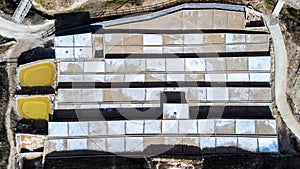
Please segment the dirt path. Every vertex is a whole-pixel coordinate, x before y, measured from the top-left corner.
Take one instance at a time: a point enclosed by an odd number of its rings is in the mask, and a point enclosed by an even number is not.
[[[73,3],[73,4],[66,8],[62,7],[58,5],[56,7],[56,9],[50,10],[45,9],[44,7],[34,1],[33,3],[34,7],[40,11],[49,15],[52,15],[58,13],[64,13],[68,11],[71,11],[78,8],[89,1],[90,0],[80,0],[78,1]],[[58,0],[56,0],[56,4],[58,4],[59,4]]]
[[[8,165],[8,169],[16,169],[16,157],[15,159],[16,151],[14,138],[14,134],[12,126],[12,110],[14,106],[14,99],[15,83],[15,78],[11,78],[14,77],[15,77],[14,74],[16,68],[16,64],[14,64],[6,67],[8,68],[6,69],[9,79],[9,99],[7,109],[5,115],[5,125],[7,133],[7,137],[10,145],[10,153]]]

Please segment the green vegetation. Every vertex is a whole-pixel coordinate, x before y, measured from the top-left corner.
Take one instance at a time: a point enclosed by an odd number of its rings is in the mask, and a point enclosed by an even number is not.
[[[8,79],[7,74],[5,70],[4,66],[0,66],[0,99],[1,97],[0,104],[0,168],[6,168],[7,166],[9,154],[9,144],[7,138],[5,126],[5,114],[7,106],[8,98]]]

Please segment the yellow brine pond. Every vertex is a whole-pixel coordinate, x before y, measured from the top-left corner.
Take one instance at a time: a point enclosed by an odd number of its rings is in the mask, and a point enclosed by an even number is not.
[[[49,61],[45,61],[45,62],[29,65],[21,68],[20,67],[19,76],[20,85],[24,87],[46,86],[53,86],[54,82],[55,70],[54,64],[53,63]]]
[[[30,119],[40,119],[47,120],[48,122],[50,111],[50,99],[47,97],[29,97],[27,98],[18,98],[17,101],[17,107],[18,113],[21,118]]]

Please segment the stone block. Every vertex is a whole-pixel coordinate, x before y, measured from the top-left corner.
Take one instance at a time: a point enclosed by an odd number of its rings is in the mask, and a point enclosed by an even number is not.
[[[177,134],[178,132],[178,120],[162,120],[162,134]]]
[[[166,69],[168,72],[173,71],[184,71],[184,59],[180,59],[176,58],[177,59],[166,59]]]
[[[239,137],[238,140],[238,148],[243,150],[239,150],[241,151],[256,152],[258,151],[258,145],[257,138],[251,138],[243,137]]]
[[[206,10],[199,10],[198,12],[198,16],[197,20],[198,28],[201,29],[212,29],[213,27],[213,22],[214,14],[213,10],[208,9]]]
[[[202,101],[206,100],[206,89],[204,88],[189,88],[188,91],[187,96],[187,100],[191,100],[189,101],[195,100],[197,101],[204,100]]]
[[[96,73],[105,72],[105,62],[103,61],[98,61],[94,62],[84,62],[84,72],[87,73]]]
[[[207,100],[225,100],[223,101],[229,100],[228,88],[222,88],[215,87],[211,88],[207,88]]]
[[[67,142],[67,149],[68,151],[77,150],[87,150],[87,139],[68,139]]]
[[[259,152],[268,153],[278,153],[279,151],[278,139],[276,138],[258,138]]]
[[[195,45],[198,44],[203,44],[203,34],[184,34],[184,44],[188,45],[191,44]]]
[[[220,33],[216,34],[216,33],[214,34],[203,34],[203,39],[205,44],[224,44],[225,42],[225,37],[226,37],[224,33]]]
[[[107,121],[108,129],[108,135],[124,135],[125,133],[125,121]]]
[[[71,73],[75,74],[76,73],[80,73],[84,72],[84,66],[83,62],[59,62],[59,72],[62,73]]]
[[[249,74],[247,73],[228,73],[227,76],[227,81],[230,82],[249,82]]]
[[[86,122],[70,122],[68,123],[69,127],[69,136],[88,136],[88,123]]]
[[[160,134],[162,131],[162,127],[161,120],[145,120],[144,123],[144,134]]]
[[[165,71],[166,69],[166,60],[164,59],[147,59],[146,62],[146,71]]]
[[[208,58],[204,59],[206,60],[206,70],[209,71],[224,70],[226,70],[226,63],[224,58]]]
[[[216,147],[216,141],[215,137],[200,137],[200,148],[203,149],[215,149]]]
[[[257,120],[256,123],[256,133],[259,134],[269,134],[276,135],[277,133],[276,124],[276,120]]]
[[[166,103],[168,104],[163,104],[163,119],[189,119],[189,108],[188,104],[178,104]]]
[[[66,122],[49,122],[48,125],[48,136],[51,137],[67,136],[68,136],[68,123]]]
[[[128,72],[138,72],[145,71],[146,66],[146,62],[145,59],[126,59],[125,62],[125,71]]]
[[[105,121],[90,121],[92,122],[88,122],[89,130],[89,136],[96,136],[103,135],[107,135],[107,122]]]
[[[271,101],[272,97],[271,96],[271,88],[250,88],[249,99],[250,100],[265,101]]]
[[[216,127],[216,134],[235,134],[235,120],[231,119],[216,119],[215,123]]]
[[[144,121],[140,120],[128,120],[130,121],[126,121],[126,134],[143,134],[144,126]]]
[[[201,119],[199,120],[198,121],[198,134],[214,134],[215,132],[215,120],[211,119]]]
[[[101,89],[83,89],[82,92],[82,102],[89,102],[87,103],[94,102],[102,102],[103,100],[103,90]]]
[[[249,57],[248,59],[249,68],[250,72],[252,70],[267,71],[270,71],[271,67],[271,57]]]
[[[167,34],[163,35],[163,44],[166,45],[172,45],[177,44],[175,45],[183,44],[183,35],[181,34]]]
[[[228,89],[229,93],[229,100],[232,101],[245,101],[249,100],[249,88],[230,88]]]
[[[205,59],[203,58],[185,58],[185,71],[205,71]]]
[[[250,82],[270,82],[271,78],[271,73],[250,73]]]
[[[212,10],[214,11],[213,24],[213,29],[227,29],[228,27],[228,17],[229,11],[223,10]]]
[[[248,59],[245,57],[227,57],[229,58],[225,58],[226,62],[227,70],[241,70],[245,71],[248,70]]]
[[[211,74],[205,74],[205,81],[208,82],[226,82],[227,78],[226,79],[226,75],[225,73],[221,74],[215,74],[209,73]]]
[[[256,131],[255,126],[255,120],[247,120],[237,119],[236,122],[236,134],[255,134]]]
[[[105,68],[106,72],[124,72],[124,59],[106,59],[105,62]]]
[[[179,120],[179,133],[182,134],[197,134],[197,120]]]
[[[246,38],[245,34],[226,34],[226,44],[240,43],[244,43],[246,42]]]
[[[117,153],[120,152],[125,152],[125,139],[122,137],[118,137],[120,138],[106,138],[106,143],[107,145],[106,150],[109,152]]]
[[[106,139],[104,138],[88,138],[87,142],[87,146],[88,150],[101,151],[106,151]]]
[[[162,35],[156,34],[144,34],[143,37],[143,45],[162,45]]]
[[[130,152],[143,152],[144,148],[144,142],[143,137],[126,137],[125,140],[126,148],[125,146],[125,151]]]

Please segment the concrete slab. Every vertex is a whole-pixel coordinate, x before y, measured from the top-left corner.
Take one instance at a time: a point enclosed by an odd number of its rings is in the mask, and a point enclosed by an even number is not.
[[[247,73],[228,73],[227,76],[227,81],[230,82],[249,82],[249,74]]]
[[[253,82],[270,82],[271,78],[271,73],[250,73],[250,81]]]
[[[198,44],[203,44],[203,34],[184,34],[184,44],[188,45],[191,44],[195,45]]]
[[[176,82],[181,81],[181,82],[185,81],[185,75],[183,74],[166,74],[167,76],[167,81],[175,81]]]
[[[183,137],[183,145],[191,146],[198,147],[200,146],[200,138],[198,137]]]
[[[124,72],[124,59],[106,59],[105,62],[105,71],[108,72]]]
[[[75,55],[74,57],[75,53],[74,55],[74,49],[70,47],[71,48],[57,48],[55,49],[55,53],[56,59],[63,59],[61,60],[66,59],[74,59]]]
[[[82,82],[84,80],[83,75],[59,75],[58,78],[58,82]]]
[[[167,145],[182,145],[182,141],[183,141],[182,137],[164,137],[164,144]]]
[[[185,58],[185,71],[205,71],[205,59],[203,58]]]
[[[116,153],[120,152],[124,152],[125,150],[125,139],[122,137],[118,138],[106,138],[106,145],[107,143],[106,151]]]
[[[262,51],[265,52],[269,51],[269,43],[264,43],[262,44],[247,44],[246,47],[246,52],[258,52]]]
[[[200,82],[205,80],[205,75],[203,74],[185,74],[185,80],[188,81]]]
[[[183,47],[172,47],[166,46],[168,47],[163,47],[163,53],[167,53],[174,54],[174,55],[178,53],[183,53],[184,50]]]
[[[236,148],[237,146],[237,137],[216,137],[216,146],[218,147],[222,147],[226,148],[224,147],[229,147]]]
[[[67,149],[68,151],[77,150],[87,150],[87,139],[68,139],[67,142]]]
[[[88,122],[88,135],[91,136],[107,135],[107,122],[105,121],[90,121],[92,122]]]
[[[144,126],[144,121],[140,120],[128,120],[130,121],[126,121],[126,134],[143,134]]]
[[[238,137],[238,148],[249,152],[258,152],[258,142],[257,138],[252,138],[242,137]]]
[[[166,78],[166,74],[146,74],[146,82],[157,82],[166,81],[167,79]]]
[[[83,62],[59,62],[59,72],[62,73],[79,73],[84,72],[84,67]]]
[[[245,34],[226,34],[226,44],[240,43],[244,43],[246,42],[246,38]]]
[[[74,39],[73,35],[68,35],[66,36],[56,36],[54,39],[54,46],[57,47],[73,47],[74,45]]]
[[[55,140],[49,140],[49,146],[48,150],[49,154],[50,152],[59,151],[63,151],[67,150],[67,144],[66,140],[62,139],[59,139]]]
[[[202,101],[206,100],[206,89],[204,88],[189,88],[188,91],[187,96],[187,100],[195,100],[199,101],[202,100]]]
[[[146,88],[146,101],[149,101],[160,100],[160,92],[164,89],[160,88],[162,89],[156,88]]]
[[[144,101],[145,99],[146,92],[144,88],[122,88],[122,93],[124,97],[125,98],[126,98],[130,101]]]
[[[166,103],[164,103],[163,106],[163,119],[189,119],[189,105],[187,104]]]
[[[125,140],[125,145],[126,143],[125,150],[125,151],[130,152],[143,152],[144,148],[144,142],[143,137],[126,137]]]
[[[266,71],[270,71],[271,67],[271,57],[249,57],[249,70],[255,70]]]
[[[213,88],[207,88],[207,100],[229,100],[229,97],[228,88],[223,88],[215,87]]]
[[[229,10],[228,25],[228,29],[239,30],[244,30],[245,28],[245,14],[244,12],[230,11]]]
[[[102,151],[106,151],[106,139],[104,138],[88,138],[87,142],[87,146],[88,150]]]
[[[124,135],[125,133],[125,121],[107,121],[108,131],[108,135]]]
[[[257,120],[256,123],[256,133],[259,134],[271,134],[276,135],[277,131],[276,133],[277,130],[276,125],[276,121],[274,120]]]
[[[255,124],[255,120],[249,120],[237,119],[236,122],[236,134],[255,134],[256,132]]]
[[[164,59],[147,59],[146,62],[146,71],[165,71],[166,69],[166,60]]]
[[[213,29],[227,29],[228,27],[228,16],[229,12],[224,10],[212,10],[214,11],[213,24]]]
[[[197,134],[197,120],[179,120],[179,133],[184,134]]]
[[[211,119],[201,119],[199,120],[198,121],[198,134],[214,134],[215,132],[215,120]]]
[[[105,82],[124,82],[125,78],[125,76],[123,75],[107,75],[106,73],[105,78]]]
[[[238,45],[226,45],[226,52],[245,52],[246,50],[246,45],[242,45],[240,44]]]
[[[249,88],[230,88],[228,89],[229,93],[229,100],[232,101],[245,101],[249,100]]]
[[[163,145],[164,143],[164,138],[162,137],[144,137],[144,144],[143,142],[144,146],[144,148],[145,150],[148,146],[153,145]],[[159,150],[156,151],[159,152]]]
[[[162,134],[177,134],[178,132],[178,120],[163,120],[162,123]]]
[[[58,94],[56,98],[57,101],[60,102],[81,102],[81,90],[79,89],[58,89]]]
[[[144,134],[158,134],[162,132],[162,127],[161,120],[145,120],[144,123]]]
[[[95,61],[91,62],[84,62],[84,72],[87,73],[96,73],[105,72],[105,62],[103,61]]]
[[[127,46],[138,46],[143,44],[143,35],[137,34],[127,34],[129,35],[124,35],[124,45]]]
[[[107,47],[109,45],[114,46],[119,45],[123,45],[123,35],[117,34],[104,34],[104,42]]]
[[[213,10],[199,10],[198,13],[198,17],[197,22],[199,30],[200,29],[212,29],[213,27],[213,22],[214,14]]]
[[[69,129],[69,136],[88,136],[88,123],[86,122],[70,122],[68,123]]]
[[[267,43],[269,40],[269,35],[265,34],[250,34],[246,35],[246,42],[249,43]]]
[[[145,74],[125,74],[125,81],[128,82],[145,82],[146,76],[145,78]]]
[[[84,34],[75,34],[74,37],[74,46],[87,46],[91,47],[92,45],[92,34],[90,33],[86,33]]]
[[[92,37],[93,45],[96,51],[97,50],[103,50],[103,34],[92,34]]]
[[[68,123],[66,122],[49,122],[48,125],[48,136],[50,137],[54,136],[52,137],[64,136],[68,136]]]
[[[163,45],[176,45],[183,44],[183,35],[181,34],[164,34],[163,37]]]
[[[170,72],[171,71],[184,71],[184,59],[181,59],[178,58],[174,59],[166,59],[166,71]]]
[[[101,74],[97,74],[93,75],[84,74],[83,76],[83,80],[81,81],[88,82],[105,82],[105,75]]]
[[[248,70],[248,59],[245,57],[227,57],[229,58],[225,58],[226,62],[226,69],[229,70]]]
[[[226,75],[225,73],[221,74],[215,74],[209,73],[211,74],[205,74],[205,81],[208,82],[226,82],[227,78],[226,79]]]
[[[143,34],[143,45],[162,45],[162,35],[156,34]]]
[[[278,153],[279,151],[278,139],[276,138],[258,138],[259,152],[270,153]]]
[[[155,54],[159,54],[163,53],[163,48],[161,47],[143,47],[143,53]]]
[[[209,71],[224,70],[226,70],[226,63],[224,58],[208,58],[204,59],[206,60],[206,70]]]
[[[78,47],[74,48],[74,55],[75,59],[89,59],[93,58],[93,51],[92,47]]]
[[[86,103],[95,102],[102,102],[103,100],[103,90],[101,89],[83,89],[82,92],[82,102],[88,102]]]
[[[143,53],[143,47],[141,46],[124,46],[124,53],[128,54],[132,54]]]
[[[146,66],[146,62],[145,59],[126,59],[125,62],[125,71],[128,72],[138,72],[145,71]]]
[[[217,119],[215,120],[216,134],[235,134],[235,120],[231,119]]]
[[[197,22],[194,22],[197,20],[198,14],[198,10],[183,10],[183,29],[198,29],[198,25]]]
[[[271,93],[271,88],[250,88],[249,99],[250,100],[266,101],[271,101],[272,98]]]
[[[200,137],[200,148],[203,149],[212,149],[216,148],[216,141],[215,137]]]
[[[215,33],[213,34],[203,34],[203,40],[205,44],[224,44],[225,42],[225,37],[226,37],[224,33]]]
[[[167,22],[168,28],[168,29],[173,30],[182,30],[183,28],[183,11],[178,11],[170,15],[167,15],[165,22],[166,24]],[[161,24],[163,23],[158,23]]]
[[[126,52],[125,51],[125,46],[115,46],[117,45],[113,46],[109,46],[107,45],[105,49],[105,54],[118,54]]]

